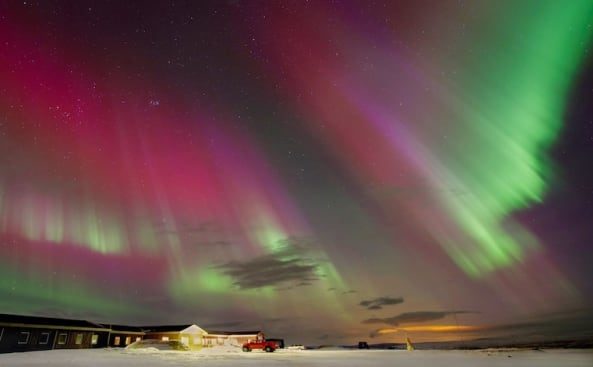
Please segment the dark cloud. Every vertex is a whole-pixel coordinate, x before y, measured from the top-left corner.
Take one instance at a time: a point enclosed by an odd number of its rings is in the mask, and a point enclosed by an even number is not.
[[[242,289],[249,289],[277,285],[281,283],[292,281],[297,281],[301,283],[308,280],[318,280],[314,273],[318,265],[303,263],[301,259],[286,259],[276,254],[272,254],[252,259],[244,262],[235,261],[227,263],[219,267],[227,275],[235,279],[235,284]]]
[[[589,335],[593,335],[593,309],[589,308],[565,312],[542,315],[522,322],[496,325],[489,325],[475,326],[468,328],[460,327],[452,331],[431,331],[435,332],[453,332],[457,335],[466,334],[466,338],[471,338],[464,342],[466,346],[485,347],[500,345],[509,345],[509,343],[539,343],[565,340],[574,342],[588,338]],[[389,327],[374,330],[368,335],[372,338],[398,332],[399,328]],[[471,313],[466,311],[455,311],[453,312],[429,312],[435,317],[439,314],[464,313]],[[369,319],[367,323],[382,323],[383,319]],[[470,340],[473,335],[476,339]],[[424,321],[431,321],[425,318]]]
[[[351,289],[347,290],[343,290],[341,291],[334,287],[332,287],[327,289],[328,292],[339,292],[343,295],[344,295],[350,294],[357,293],[357,290]]]
[[[403,297],[398,297],[396,298],[392,297],[386,296],[384,297],[380,297],[370,300],[364,300],[359,303],[361,306],[365,307],[369,310],[378,310],[383,308],[383,306],[390,305],[394,305],[399,304],[404,302]]]
[[[506,324],[487,327],[484,328],[485,331],[504,335],[512,335],[524,337],[536,337],[563,338],[567,339],[578,338],[579,335],[593,335],[593,308],[578,309],[565,312],[551,313],[527,320],[521,323]]]
[[[375,338],[385,334],[387,334],[383,331],[386,329],[376,329],[378,330],[374,330],[369,333],[369,337],[371,338]]]
[[[234,284],[241,289],[250,289],[268,286],[277,286],[289,284],[293,286],[304,286],[309,285],[321,277],[317,273],[319,258],[315,253],[314,241],[302,238],[292,237],[279,241],[279,248],[273,253],[243,261],[232,261],[215,267],[234,279]]]
[[[413,312],[403,313],[397,316],[386,318],[372,318],[362,321],[362,323],[367,324],[387,324],[393,326],[397,326],[404,323],[410,323],[423,322],[437,320],[441,319],[448,315],[468,313],[474,313],[470,311],[419,311]]]

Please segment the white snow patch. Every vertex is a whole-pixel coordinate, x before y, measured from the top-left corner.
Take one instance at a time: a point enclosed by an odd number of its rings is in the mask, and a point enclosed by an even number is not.
[[[131,350],[109,348],[107,349],[75,350],[57,350],[34,352],[0,354],[0,367],[79,367],[83,366],[104,367],[151,367],[172,366],[185,367],[202,363],[210,367],[252,366],[304,367],[311,366],[352,367],[376,367],[387,366],[410,367],[430,366],[449,367],[471,366],[482,367],[593,367],[593,350],[490,350],[456,351],[417,350],[411,352],[400,350],[309,350],[302,351],[278,350],[272,353],[258,352],[240,352],[235,349],[211,348],[194,352],[172,351],[164,351],[153,348],[146,348]]]

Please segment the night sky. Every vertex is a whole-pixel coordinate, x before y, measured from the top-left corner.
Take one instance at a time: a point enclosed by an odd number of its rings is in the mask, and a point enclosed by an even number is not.
[[[132,325],[194,323],[207,330],[264,330],[269,336],[286,338],[287,343],[326,344],[403,341],[406,334],[416,341],[454,340],[487,337],[540,338],[593,336],[593,4],[590,0],[510,1],[31,1],[3,1],[0,6],[0,313],[63,317]]]

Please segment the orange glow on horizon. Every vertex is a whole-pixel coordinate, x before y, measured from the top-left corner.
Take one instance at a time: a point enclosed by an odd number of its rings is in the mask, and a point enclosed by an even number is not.
[[[476,326],[468,325],[426,325],[424,326],[411,326],[403,328],[390,328],[380,329],[375,332],[380,335],[395,333],[399,331],[408,332],[461,332],[476,331],[480,329]]]

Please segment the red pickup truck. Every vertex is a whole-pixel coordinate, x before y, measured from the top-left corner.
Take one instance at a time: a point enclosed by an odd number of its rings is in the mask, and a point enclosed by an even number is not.
[[[242,345],[242,350],[245,352],[249,352],[253,350],[254,349],[261,349],[265,351],[266,352],[274,352],[278,347],[277,343],[272,341],[267,341],[263,338],[259,338],[255,341],[251,341],[247,342]]]

